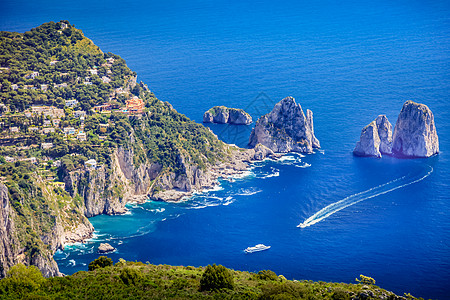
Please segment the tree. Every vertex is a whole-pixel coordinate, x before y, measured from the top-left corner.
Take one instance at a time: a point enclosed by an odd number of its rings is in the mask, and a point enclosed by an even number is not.
[[[100,256],[100,257],[89,263],[88,268],[89,271],[92,271],[97,269],[102,268],[113,265],[113,262],[111,258],[104,256]]]
[[[358,282],[365,284],[375,284],[375,279],[371,277],[365,276],[361,274],[360,277],[360,279],[356,278],[355,280]]]
[[[228,269],[221,265],[212,264],[207,266],[205,271],[202,276],[200,282],[200,291],[218,290],[223,288],[232,289],[234,288],[234,283],[233,278]]]
[[[45,282],[45,279],[40,271],[37,267],[33,266],[26,266],[20,263],[14,266],[8,271],[7,276],[3,281],[2,279],[2,284],[7,287],[9,291],[19,295],[20,298],[25,298],[26,294],[40,289],[41,285]]]

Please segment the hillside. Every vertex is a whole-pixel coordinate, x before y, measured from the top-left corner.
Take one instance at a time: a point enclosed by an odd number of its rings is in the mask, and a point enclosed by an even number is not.
[[[356,299],[394,299],[401,300],[417,299],[409,294],[398,296],[375,285],[370,277],[360,277],[363,282],[356,284],[318,282],[309,281],[287,280],[281,275],[277,276],[273,271],[263,270],[256,273],[244,272],[231,270],[221,266],[209,266],[205,268],[145,264],[137,262],[127,262],[122,260],[112,266],[112,261],[105,257],[100,257],[89,265],[92,271],[81,271],[70,276],[44,279],[40,273],[32,267],[27,268],[22,265],[15,266],[6,278],[0,281],[0,296],[4,299],[155,299],[331,299],[335,300]]]
[[[101,214],[119,214],[126,212],[125,203],[132,201],[142,202],[149,199],[169,201],[177,201],[199,190],[217,185],[217,177],[243,171],[254,158],[262,159],[271,152],[261,147],[251,150],[239,149],[223,143],[210,130],[179,113],[168,103],[158,100],[145,84],[136,82],[136,74],[129,69],[122,58],[111,53],[104,53],[67,21],[46,23],[25,33],[0,32],[0,201],[3,205],[0,222],[6,225],[0,229],[0,277],[4,277],[11,266],[18,263],[38,266],[45,276],[59,275],[58,267],[52,257],[55,251],[70,242],[83,241],[92,236],[93,228],[87,218]]]

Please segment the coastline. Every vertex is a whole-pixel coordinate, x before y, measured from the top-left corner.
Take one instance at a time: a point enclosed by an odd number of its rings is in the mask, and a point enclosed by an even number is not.
[[[126,200],[126,204],[142,204],[150,200],[171,203],[179,203],[185,201],[189,201],[191,197],[197,194],[202,194],[220,187],[219,178],[230,179],[236,176],[240,178],[251,169],[251,163],[267,160],[271,160],[276,161],[282,157],[285,153],[275,153],[269,149],[261,145],[257,145],[255,148],[249,149],[240,148],[234,145],[228,145],[234,148],[229,160],[215,165],[205,171],[204,176],[210,184],[201,185],[199,189],[193,189],[189,191],[182,191],[174,188],[166,191],[162,191],[157,194],[150,197],[147,194],[143,195],[132,195]],[[83,223],[73,230],[66,231],[60,248],[63,249],[67,246],[79,243],[83,244],[89,242],[95,235],[95,230],[88,217],[88,224]],[[125,206],[124,209],[115,215],[127,214],[128,210]]]

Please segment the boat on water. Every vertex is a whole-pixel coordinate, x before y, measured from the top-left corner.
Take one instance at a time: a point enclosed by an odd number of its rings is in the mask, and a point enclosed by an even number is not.
[[[271,246],[267,246],[263,244],[258,244],[253,247],[249,247],[244,250],[245,253],[250,253],[266,250],[270,248],[271,248]]]

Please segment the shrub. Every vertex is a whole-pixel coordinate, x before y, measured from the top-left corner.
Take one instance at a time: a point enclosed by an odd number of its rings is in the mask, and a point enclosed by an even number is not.
[[[128,285],[132,284],[134,285],[138,283],[141,279],[142,275],[141,271],[136,269],[137,268],[130,267],[126,267],[121,270],[120,279],[122,280],[124,284]]]
[[[261,279],[262,280],[274,281],[278,279],[276,273],[270,270],[261,270],[256,274],[257,278]]]
[[[35,291],[39,290],[41,286],[45,281],[45,279],[40,271],[37,267],[33,266],[26,266],[22,264],[18,264],[10,268],[7,274],[7,277],[1,281],[1,285],[0,290],[6,289],[10,294],[16,294],[18,298],[22,298],[29,293]]]
[[[374,285],[375,283],[375,279],[371,277],[366,276],[361,274],[360,277],[360,279],[354,279],[358,282],[365,284],[369,284]]]
[[[335,300],[348,300],[350,299],[350,295],[344,290],[340,288],[336,288],[338,289],[335,289],[333,294],[332,295],[332,299]]]
[[[88,268],[89,271],[91,271],[101,268],[114,265],[112,259],[105,256],[100,256],[100,257],[89,263]]]
[[[208,265],[201,278],[200,283],[200,290],[203,291],[218,290],[223,288],[232,289],[234,288],[233,278],[228,269],[221,265],[217,265],[213,264],[212,266]]]

